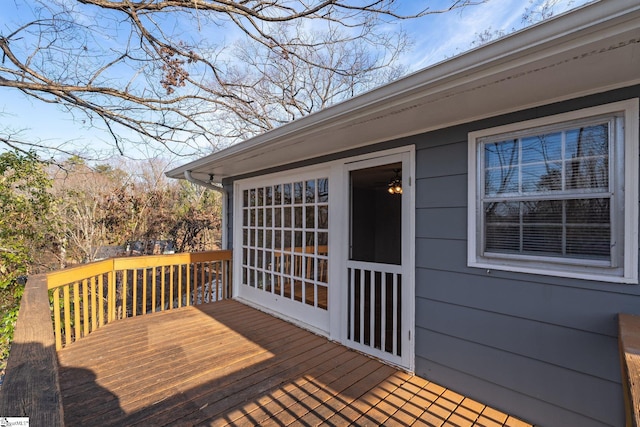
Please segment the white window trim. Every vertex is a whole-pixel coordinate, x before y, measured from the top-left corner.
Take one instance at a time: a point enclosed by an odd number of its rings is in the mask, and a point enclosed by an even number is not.
[[[638,220],[639,186],[638,182],[639,164],[639,145],[640,111],[638,98],[617,102],[527,121],[515,123],[469,133],[468,138],[468,243],[467,266],[492,270],[498,270],[619,283],[638,284]],[[510,260],[508,255],[490,259],[479,256],[478,246],[478,226],[477,215],[480,215],[477,201],[479,177],[478,153],[477,146],[480,138],[498,134],[513,132],[614,113],[622,114],[624,118],[624,181],[625,196],[624,205],[625,209],[623,222],[625,239],[622,275],[611,275],[611,269],[603,269],[599,272],[597,267],[592,267],[587,270],[558,262],[544,262],[541,257],[535,262],[528,262],[521,258]]]

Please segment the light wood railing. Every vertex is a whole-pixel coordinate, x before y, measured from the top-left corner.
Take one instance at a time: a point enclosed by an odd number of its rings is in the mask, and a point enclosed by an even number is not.
[[[232,251],[212,251],[206,252],[120,258],[109,259],[47,274],[47,282],[53,309],[53,318],[56,350],[73,342],[84,337],[106,324],[117,320],[186,306],[217,301],[230,297]]]
[[[58,367],[53,332],[51,328],[51,311],[47,293],[46,276],[43,274],[29,277],[24,289],[6,370],[6,375],[0,391],[0,421],[4,417],[28,417],[31,426],[48,426],[55,427],[64,425],[62,403],[58,380]]]
[[[626,422],[626,427],[640,427],[640,316],[620,313],[618,316],[619,330],[619,341],[620,359],[622,371],[622,375],[623,395],[625,404]]]

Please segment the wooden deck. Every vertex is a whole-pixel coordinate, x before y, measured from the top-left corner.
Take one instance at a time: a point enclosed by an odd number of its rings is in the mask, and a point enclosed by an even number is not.
[[[258,425],[340,425],[515,426],[529,425],[514,418],[438,385],[400,371],[235,301],[225,301],[151,314],[109,324],[59,352],[60,378],[65,424],[69,426],[138,425],[144,426],[209,425],[253,426]]]

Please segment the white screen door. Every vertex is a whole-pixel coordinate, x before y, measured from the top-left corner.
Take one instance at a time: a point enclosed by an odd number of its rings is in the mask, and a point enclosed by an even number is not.
[[[347,256],[343,295],[345,318],[343,336],[346,344],[358,350],[410,370],[413,368],[413,336],[414,314],[412,212],[413,190],[411,184],[411,157],[409,152],[346,164],[345,179],[348,183],[348,202],[346,207],[349,224]]]

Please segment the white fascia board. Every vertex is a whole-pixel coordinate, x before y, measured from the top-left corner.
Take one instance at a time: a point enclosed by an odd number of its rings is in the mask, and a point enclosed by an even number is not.
[[[414,100],[424,99],[473,82],[478,82],[512,69],[566,52],[570,52],[595,41],[636,29],[640,26],[640,3],[636,0],[599,1],[541,23],[408,76],[265,133],[167,172],[169,177],[182,178],[185,170],[213,173],[215,168],[228,162],[240,162],[267,154],[275,147],[301,140],[307,135],[338,128],[358,120],[375,118],[382,111],[389,112],[393,107],[410,104]],[[309,157],[328,154],[317,147],[309,147]],[[407,136],[406,129],[397,129],[397,137]],[[265,162],[263,168],[277,166],[277,163]],[[340,148],[346,149],[364,145],[357,143]],[[472,117],[460,117],[459,122],[469,121]],[[213,178],[219,182],[223,177],[217,175]],[[427,124],[420,132],[431,128]],[[417,129],[408,134],[420,133]],[[243,174],[255,171],[248,169]]]

